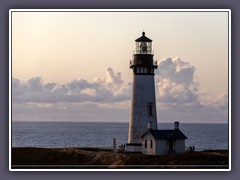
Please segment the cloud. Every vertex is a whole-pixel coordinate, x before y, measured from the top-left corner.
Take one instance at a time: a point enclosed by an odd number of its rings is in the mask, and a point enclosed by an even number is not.
[[[198,83],[194,81],[194,79],[195,67],[191,66],[190,63],[182,61],[180,58],[171,59],[170,57],[159,62],[157,71],[156,72],[156,91],[158,99],[160,103],[177,103],[175,104],[184,103],[197,103],[198,101]]]
[[[34,77],[25,82],[12,77],[12,100],[13,114],[12,116],[14,120],[40,120],[44,119],[48,120],[80,120],[85,121],[89,120],[94,121],[123,121],[128,122],[130,113],[131,102],[131,82],[125,82],[123,81],[121,72],[115,72],[111,67],[105,69],[106,77],[97,77],[92,81],[88,81],[84,79],[76,79],[64,84],[59,84],[54,82],[50,83],[45,83],[41,77]],[[158,122],[171,122],[176,120],[186,122],[227,122],[228,118],[228,94],[224,92],[221,94],[209,94],[207,90],[201,90],[199,81],[195,76],[195,67],[189,63],[179,58],[168,58],[158,62],[158,68],[155,73],[155,82],[158,118]]]
[[[183,61],[179,58],[172,59],[170,58],[166,58],[158,63],[158,68],[156,72],[156,74],[160,75],[160,77],[164,79],[166,78],[173,82],[181,84],[189,85],[193,83],[195,70],[195,67],[191,66],[189,62],[185,62]]]
[[[12,119],[15,120],[34,121],[32,120],[43,121],[99,121],[122,122],[126,122],[129,118],[130,109],[128,108],[130,105],[129,101],[125,102],[104,104],[91,102],[73,103],[67,103],[63,102],[55,103],[13,103],[12,107],[13,109]]]
[[[179,58],[171,59],[173,58],[166,58],[158,63],[158,68],[156,72],[156,94],[158,106],[158,114],[160,114],[159,119],[163,121],[173,120],[172,121],[178,120],[202,122],[227,122],[228,118],[228,97],[227,93],[224,93],[215,95],[211,94],[206,90],[204,91],[200,90],[200,84],[197,78],[195,78],[195,67],[190,65],[190,63],[182,60]]]
[[[48,103],[71,102],[87,102],[85,101],[94,102],[107,102],[124,101],[129,100],[131,91],[129,84],[124,84],[120,73],[115,74],[112,68],[106,68],[106,77],[100,77],[96,78],[93,82],[88,82],[87,80],[81,79],[78,80],[76,79],[66,84],[61,85],[56,83],[45,83],[41,77],[34,77],[30,79],[26,82],[21,82],[20,80],[13,78],[12,80],[13,98],[13,102],[20,103],[28,102],[33,103]]]
[[[217,107],[215,106],[227,106],[228,104],[228,94],[226,93],[214,94],[210,94],[205,90],[204,90],[199,93],[199,98],[201,99],[201,103],[205,106],[209,106],[209,105]]]

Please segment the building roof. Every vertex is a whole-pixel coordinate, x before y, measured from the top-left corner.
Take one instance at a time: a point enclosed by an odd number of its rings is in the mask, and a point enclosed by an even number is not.
[[[154,130],[150,129],[146,131],[141,137],[142,138],[147,134],[145,133],[150,133],[154,138],[158,140],[159,139],[187,139],[187,138],[179,129],[169,130]]]
[[[142,36],[135,40],[137,42],[152,42],[152,40],[145,36],[145,32],[142,32]]]

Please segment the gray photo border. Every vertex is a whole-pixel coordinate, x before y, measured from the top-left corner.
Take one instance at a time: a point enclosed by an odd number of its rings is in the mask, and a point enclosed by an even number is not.
[[[240,167],[240,157],[238,154],[240,150],[240,145],[237,137],[240,137],[240,132],[237,127],[240,127],[240,121],[237,120],[240,118],[240,112],[238,108],[240,96],[239,97],[240,87],[238,77],[240,77],[240,70],[239,72],[240,63],[237,58],[240,54],[239,50],[240,36],[237,35],[240,30],[240,24],[238,20],[240,17],[240,2],[236,0],[229,1],[227,0],[214,0],[210,1],[206,0],[197,1],[185,0],[180,1],[178,0],[158,1],[150,0],[146,1],[140,0],[135,0],[131,1],[125,0],[120,1],[104,0],[84,0],[80,1],[70,0],[67,1],[63,0],[43,0],[39,1],[25,0],[10,0],[1,0],[0,3],[0,51],[1,56],[0,73],[1,90],[0,97],[0,115],[1,119],[0,134],[1,151],[0,156],[1,161],[0,170],[1,178],[8,180],[20,179],[43,179],[48,178],[60,180],[69,178],[74,179],[113,179],[117,180],[124,179],[138,179],[138,180],[150,178],[187,179],[201,180],[204,179],[222,180],[229,179],[238,179],[240,173],[238,170]],[[231,9],[232,13],[232,70],[231,77],[232,81],[231,90],[233,98],[231,103],[232,107],[232,168],[231,172],[150,172],[71,172],[62,172],[64,173],[56,172],[9,172],[8,167],[8,159],[9,155],[8,140],[9,137],[8,126],[9,119],[8,114],[9,101],[8,100],[8,74],[8,44],[8,9],[15,9],[37,8],[57,8],[61,9],[68,8],[144,8],[168,8],[172,9],[177,8],[202,8]]]

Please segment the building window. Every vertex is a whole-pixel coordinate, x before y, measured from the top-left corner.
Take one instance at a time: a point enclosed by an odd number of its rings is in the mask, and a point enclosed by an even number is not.
[[[150,147],[153,148],[152,145],[153,147],[153,141],[151,139],[150,143]]]
[[[145,148],[147,148],[147,140],[145,140]]]

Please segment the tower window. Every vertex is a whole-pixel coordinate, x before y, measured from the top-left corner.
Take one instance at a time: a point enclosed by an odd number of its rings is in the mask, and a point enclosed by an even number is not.
[[[145,140],[145,148],[147,148],[147,140]]]
[[[153,140],[151,140],[150,142],[150,146],[152,149],[153,145]]]
[[[148,104],[148,116],[153,116],[153,104]]]

